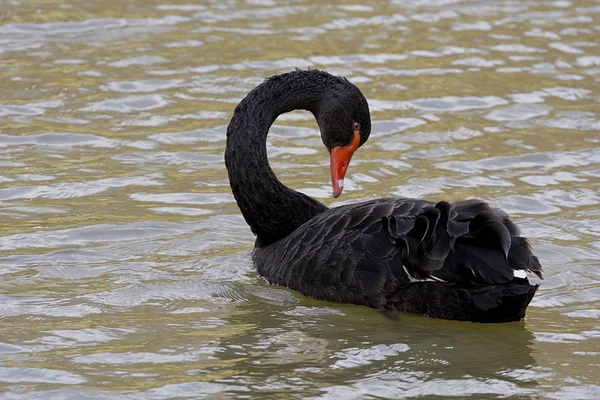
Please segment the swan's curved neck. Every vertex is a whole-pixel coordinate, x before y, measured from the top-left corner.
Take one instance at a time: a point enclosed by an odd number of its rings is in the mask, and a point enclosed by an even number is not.
[[[266,141],[269,128],[279,115],[297,109],[309,110],[316,115],[320,98],[323,94],[323,85],[308,79],[297,79],[300,71],[271,78],[250,92],[236,109],[228,127],[225,159],[232,191],[243,216],[257,237],[257,247],[266,246],[284,238],[305,222],[327,209],[324,205],[309,197],[286,187],[277,178],[268,163]]]

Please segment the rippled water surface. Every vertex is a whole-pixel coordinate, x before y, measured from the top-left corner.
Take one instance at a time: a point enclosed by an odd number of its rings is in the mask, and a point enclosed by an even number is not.
[[[311,0],[283,1],[266,0],[189,2],[153,0],[109,1],[3,0],[0,11],[0,387],[6,399],[99,398],[158,399],[190,397],[331,399],[429,397],[600,399],[600,3],[596,1],[471,1],[449,0],[323,3]],[[295,68],[318,67],[350,78],[369,99],[374,125],[370,141],[354,156],[341,203],[385,196],[421,196],[432,200],[480,197],[506,209],[521,226],[543,263],[547,274],[524,322],[500,325],[460,323],[399,314],[393,319],[366,308],[313,301],[284,288],[268,285],[255,274],[249,256],[254,240],[230,194],[223,161],[225,127],[237,102],[265,77]],[[296,112],[280,117],[269,136],[271,163],[283,182],[332,205],[327,154],[311,114]]]

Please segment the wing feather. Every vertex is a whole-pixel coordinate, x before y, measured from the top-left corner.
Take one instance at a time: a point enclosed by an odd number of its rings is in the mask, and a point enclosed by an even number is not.
[[[495,285],[513,281],[515,269],[537,273],[541,278],[541,267],[526,239],[519,236],[519,231],[503,211],[497,210],[480,200],[466,200],[453,203],[443,202],[436,203],[413,199],[378,199],[358,204],[343,206],[326,211],[307,222],[286,238],[263,250],[256,248],[254,258],[260,274],[275,283],[280,283],[313,297],[381,307],[386,297],[417,280],[439,280],[450,283],[476,285]]]

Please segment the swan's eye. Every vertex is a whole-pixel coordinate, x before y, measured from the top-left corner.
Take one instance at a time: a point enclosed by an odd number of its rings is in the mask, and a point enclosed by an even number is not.
[[[353,122],[353,123],[352,127],[354,131],[359,131],[361,126],[359,122]]]

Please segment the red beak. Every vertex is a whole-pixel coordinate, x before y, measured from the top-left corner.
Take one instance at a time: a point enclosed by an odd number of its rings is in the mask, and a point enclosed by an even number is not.
[[[331,172],[333,191],[333,197],[336,198],[343,192],[343,183],[345,175],[351,159],[354,153],[358,149],[360,142],[360,135],[359,131],[354,131],[354,139],[350,145],[342,147],[341,146],[335,147],[331,150]]]

